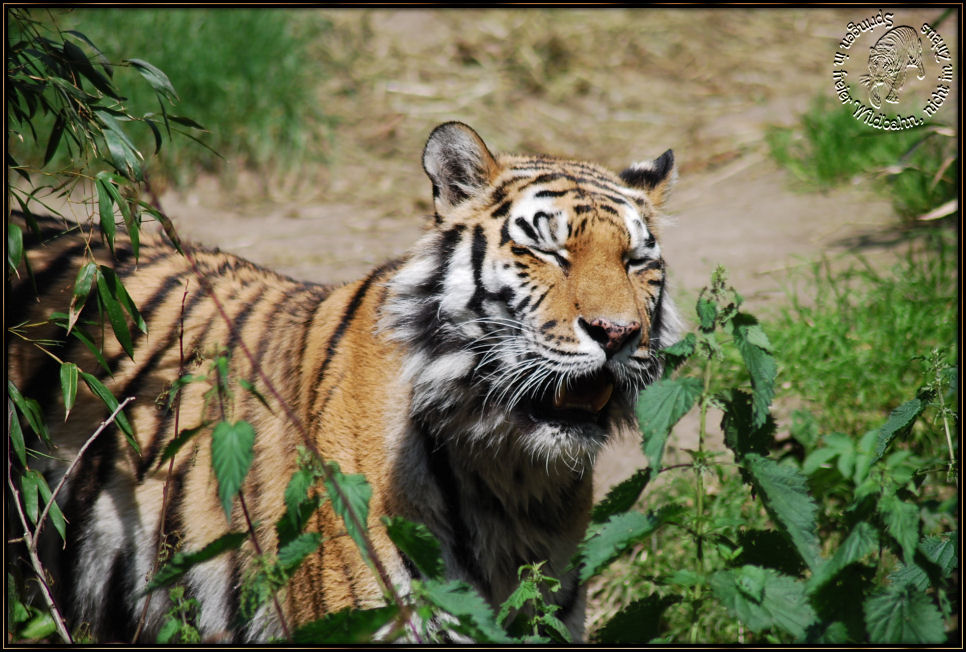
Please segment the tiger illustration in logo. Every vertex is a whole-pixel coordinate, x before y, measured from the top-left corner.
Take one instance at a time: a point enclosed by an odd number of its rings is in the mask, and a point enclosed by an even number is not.
[[[879,109],[883,100],[890,103],[899,103],[899,93],[905,82],[908,67],[915,67],[918,73],[917,78],[921,80],[926,76],[922,58],[922,43],[914,28],[907,26],[899,26],[888,31],[871,47],[869,59],[869,74],[860,76],[861,83],[869,87],[869,101],[874,108]],[[883,86],[886,92],[883,99]]]
[[[659,241],[660,212],[675,176],[672,152],[614,174],[594,164],[540,156],[493,155],[473,129],[455,121],[436,127],[424,148],[423,165],[433,185],[434,224],[405,257],[376,268],[363,279],[335,288],[292,280],[223,252],[188,246],[195,269],[162,238],[142,237],[139,261],[118,233],[114,266],[148,327],[130,358],[112,337],[104,337],[105,382],[118,398],[136,397],[127,413],[141,451],[138,455],[113,425],[93,442],[64,486],[62,508],[68,522],[66,546],[54,534],[44,553],[54,588],[71,624],[86,623],[99,641],[130,641],[144,611],[143,640],[153,640],[171,604],[166,590],[143,593],[162,543],[193,552],[230,531],[245,531],[245,517],[237,502],[226,520],[213,474],[211,437],[196,436],[174,454],[171,477],[161,455],[175,436],[175,411],[163,400],[187,359],[190,374],[203,363],[197,353],[223,346],[231,357],[231,371],[261,392],[235,392],[229,411],[255,427],[254,461],[241,489],[262,551],[278,550],[275,524],[285,512],[284,491],[296,468],[301,437],[286,415],[295,413],[319,451],[347,473],[363,473],[372,487],[368,527],[374,550],[402,595],[421,572],[391,541],[379,517],[397,515],[425,525],[440,542],[448,577],[469,582],[494,606],[515,590],[520,565],[545,561],[544,572],[560,579],[562,588],[550,597],[575,640],[583,636],[585,596],[571,560],[589,522],[594,457],[614,435],[638,431],[634,409],[640,391],[662,373],[660,349],[674,342],[679,327]],[[328,502],[311,517],[308,529],[323,534],[324,544],[305,559],[278,597],[286,621],[297,626],[342,609],[375,607],[384,601],[383,591]],[[193,567],[183,578],[186,595],[200,602],[197,625],[205,640],[268,641],[283,634],[275,610],[264,604],[252,619],[239,619],[239,586],[256,561],[251,542]],[[69,300],[77,263],[91,252],[107,260],[106,246],[82,230],[26,233],[27,254],[40,297],[25,273],[8,291],[7,323],[40,322]],[[53,487],[106,412],[103,403],[79,399],[64,424],[55,360],[23,342],[8,343],[9,378],[50,409],[55,454],[36,462]],[[201,383],[182,388],[179,432],[198,427],[213,417]],[[96,370],[93,353],[71,339],[51,346],[57,357]]]

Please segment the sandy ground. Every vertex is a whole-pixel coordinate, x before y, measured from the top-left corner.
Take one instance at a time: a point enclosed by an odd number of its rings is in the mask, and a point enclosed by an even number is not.
[[[240,172],[232,191],[204,177],[188,190],[163,194],[163,206],[185,236],[230,251],[298,278],[330,283],[353,280],[377,263],[404,253],[421,233],[431,207],[430,187],[420,168],[421,143],[435,123],[458,118],[474,126],[495,150],[538,151],[591,159],[616,168],[674,147],[681,174],[668,209],[673,222],[665,230],[662,248],[668,260],[674,292],[686,316],[717,263],[725,266],[752,313],[760,313],[780,303],[788,271],[811,260],[855,250],[889,264],[888,231],[896,222],[888,203],[863,186],[849,185],[823,195],[793,190],[790,178],[770,160],[763,138],[770,125],[792,125],[819,92],[831,92],[832,56],[848,22],[871,12],[856,8],[836,10],[679,10],[559,13],[416,11],[330,12],[337,33],[352,49],[352,67],[326,81],[323,89],[344,126],[320,182],[295,193],[274,192]],[[637,442],[619,442],[606,450],[596,471],[598,495],[645,463]],[[570,70],[530,93],[519,70],[541,76],[552,72],[540,57],[575,42]],[[668,456],[695,444],[695,423],[686,418],[671,437]],[[910,22],[935,19],[939,11],[896,10]],[[529,36],[531,25],[554,35],[550,38]],[[578,56],[594,46],[601,49],[583,60]],[[453,63],[471,57],[473,66]],[[504,61],[518,54],[522,64]]]

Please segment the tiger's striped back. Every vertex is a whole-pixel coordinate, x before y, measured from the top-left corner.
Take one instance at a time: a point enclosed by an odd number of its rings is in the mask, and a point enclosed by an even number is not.
[[[655,221],[674,175],[671,152],[652,162],[636,164],[618,176],[592,164],[541,157],[493,156],[476,133],[460,123],[446,123],[431,134],[423,160],[435,192],[435,225],[402,260],[380,267],[361,280],[333,289],[292,280],[225,253],[192,247],[185,259],[159,238],[143,241],[140,260],[134,260],[128,243],[118,243],[116,269],[148,325],[148,334],[137,336],[132,360],[109,334],[103,348],[113,375],[100,374],[118,398],[136,397],[128,412],[142,454],[137,455],[114,426],[97,439],[68,483],[63,507],[70,524],[65,550],[48,549],[48,559],[73,623],[89,622],[98,640],[130,641],[145,599],[137,594],[152,571],[160,544],[195,551],[227,531],[245,529],[239,501],[226,521],[211,468],[210,438],[198,435],[173,458],[171,472],[160,456],[176,433],[221,418],[203,383],[187,384],[175,410],[166,395],[181,373],[200,373],[222,346],[230,356],[232,376],[250,381],[269,405],[250,392],[235,392],[226,417],[249,421],[256,430],[254,462],[242,491],[263,551],[277,551],[274,524],[284,511],[283,491],[297,466],[297,448],[308,443],[348,473],[364,473],[371,484],[370,537],[392,580],[404,593],[419,571],[392,546],[378,518],[396,514],[426,524],[441,542],[448,575],[471,583],[494,605],[514,590],[519,565],[539,561],[562,582],[559,614],[577,638],[583,634],[583,591],[568,564],[589,520],[594,456],[609,438],[635,429],[634,406],[638,392],[661,373],[657,349],[673,341],[677,322],[667,288]],[[318,553],[307,558],[281,594],[286,618],[297,625],[349,606],[370,607],[384,600],[378,585],[329,506],[323,506],[308,526],[326,537]],[[239,618],[241,583],[254,566],[252,543],[195,567],[185,578],[188,595],[200,600],[199,628],[209,640],[262,640],[282,634],[273,610],[263,606],[250,622]],[[89,248],[105,260],[104,246],[80,232],[47,242],[43,235],[30,244],[29,261],[44,294],[35,302],[28,281],[11,288],[7,324],[39,320],[69,304],[73,275]],[[8,350],[11,380],[44,405],[57,405],[57,361],[16,342]],[[67,422],[52,428],[58,456],[44,469],[52,485],[106,413],[102,403],[79,399]],[[98,365],[86,348],[69,338],[55,353],[91,371]],[[152,596],[144,639],[151,641],[169,605],[163,591]],[[162,516],[166,541],[158,539]]]

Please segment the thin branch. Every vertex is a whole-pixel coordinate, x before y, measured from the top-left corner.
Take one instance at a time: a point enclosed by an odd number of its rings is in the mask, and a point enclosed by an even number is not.
[[[97,437],[113,422],[122,409],[136,397],[131,396],[122,401],[107,419],[101,422],[98,428],[88,439],[75,456],[69,467],[52,493],[50,498],[47,502],[43,511],[38,519],[34,533],[32,544],[35,552],[38,540],[38,536],[51,507],[54,503],[57,496],[68,478],[78,464],[83,455],[92,444]]]
[[[263,553],[260,545],[244,499],[243,492],[239,491],[238,496],[240,504],[255,551],[256,555],[262,557]],[[273,593],[272,598],[285,639],[291,641],[292,637],[290,629],[277,597],[277,593]]]
[[[14,504],[24,531],[24,539],[32,567],[41,587],[41,592],[53,619],[58,633],[67,644],[73,644],[73,641],[66,627],[65,621],[54,600],[46,581],[46,573],[36,550],[35,539],[36,535],[32,534],[23,510],[20,494],[13,481],[13,471],[12,452],[8,449],[8,471],[7,482],[14,499]]]

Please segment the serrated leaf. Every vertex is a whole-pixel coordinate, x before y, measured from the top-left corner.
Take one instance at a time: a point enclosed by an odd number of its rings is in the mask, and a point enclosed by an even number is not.
[[[872,463],[879,462],[889,445],[895,437],[908,431],[925,408],[925,404],[920,399],[916,398],[902,404],[892,411],[887,421],[879,430]]]
[[[407,556],[416,566],[424,577],[432,579],[442,579],[444,571],[444,565],[440,543],[428,528],[423,524],[411,522],[401,517],[383,517],[383,521],[386,526],[389,537],[401,552]]]
[[[684,338],[660,351],[661,356],[665,362],[663,377],[670,378],[673,372],[683,364],[688,359],[693,355],[696,347],[696,337],[694,333],[688,333]]]
[[[738,569],[716,572],[711,577],[710,584],[712,591],[725,607],[752,631],[759,632],[775,628],[784,630],[797,639],[804,638],[806,629],[816,620],[816,615],[807,598],[803,584],[772,569],[746,565]]]
[[[23,237],[22,230],[18,225],[8,222],[7,255],[8,267],[10,272],[15,274],[23,258]]]
[[[80,377],[94,394],[98,396],[105,404],[111,412],[117,409],[119,402],[107,388],[94,376],[86,372],[80,371]],[[140,448],[134,436],[134,431],[122,410],[115,418],[115,422],[125,435],[129,443],[138,455],[141,453]]]
[[[726,444],[735,455],[736,460],[740,462],[747,453],[766,455],[774,443],[775,422],[771,415],[767,415],[764,423],[755,425],[754,400],[747,392],[736,390],[728,390],[720,394],[718,398],[723,407],[721,426]]]
[[[878,506],[878,512],[882,516],[887,531],[899,544],[903,552],[903,557],[906,564],[913,564],[916,547],[919,540],[919,508],[917,504],[904,501],[894,494],[890,493],[882,497]]]
[[[79,373],[77,365],[71,362],[61,363],[60,370],[60,379],[65,408],[65,422],[75,402],[78,384]]]
[[[141,75],[152,87],[157,93],[173,103],[179,101],[178,95],[166,74],[161,70],[146,61],[139,59],[129,59],[124,61],[134,66]]]
[[[238,549],[248,536],[245,532],[230,532],[217,538],[199,550],[192,552],[176,552],[171,558],[155,575],[139,595],[147,594],[155,589],[170,585],[196,565],[209,560],[229,550]]]
[[[474,588],[464,582],[453,580],[445,582],[430,580],[419,584],[419,594],[437,607],[459,619],[458,623],[451,625],[452,628],[471,637],[478,643],[508,643],[513,642],[498,625],[490,605],[486,601]]]
[[[376,633],[397,616],[399,608],[393,604],[366,610],[347,608],[327,615],[323,618],[301,626],[293,634],[293,641],[297,644],[357,644],[370,643]]]
[[[330,462],[329,466],[332,471],[332,481],[324,477],[324,483],[335,513],[343,520],[349,534],[355,542],[363,558],[368,564],[372,563],[366,543],[366,531],[369,508],[369,503],[372,493],[372,489],[362,474],[343,474],[336,462]]]
[[[736,345],[750,374],[753,391],[753,424],[757,427],[764,425],[769,413],[769,408],[774,397],[774,389],[777,372],[777,366],[774,359],[768,350],[769,344],[766,336],[755,318],[745,313],[738,313],[732,321],[732,332]]]
[[[771,568],[781,573],[792,576],[798,576],[806,567],[787,536],[775,530],[745,530],[739,532],[737,544],[741,550],[733,561],[734,565],[744,565],[748,564]]]
[[[299,468],[294,472],[284,492],[284,500],[287,509],[286,516],[294,529],[299,530],[304,526],[300,514],[300,509],[308,496],[308,490],[316,483],[316,478],[310,469]]]
[[[637,600],[626,606],[616,614],[601,628],[596,633],[594,642],[609,644],[640,644],[648,642],[662,634],[660,623],[664,612],[668,607],[680,601],[681,597],[652,595],[645,598]]]
[[[807,565],[815,572],[823,561],[821,556],[819,540],[816,531],[817,506],[808,492],[806,479],[795,467],[780,464],[770,459],[750,452],[741,463],[750,475],[769,512],[782,527]]]
[[[889,644],[940,644],[946,641],[942,615],[927,595],[917,590],[913,585],[892,585],[871,597],[864,603],[863,610],[870,642]]]
[[[706,332],[713,330],[715,318],[717,317],[717,307],[715,303],[700,296],[696,305],[696,311],[699,321],[699,325],[702,330]]]
[[[701,381],[696,378],[687,377],[679,379],[662,379],[652,384],[642,393],[637,407],[637,411],[643,435],[642,448],[649,461],[649,478],[653,479],[659,471],[665,443],[672,427],[692,408],[702,391]]]
[[[215,426],[212,436],[211,451],[213,469],[218,482],[218,494],[227,518],[230,522],[234,497],[241,489],[254,457],[255,430],[246,420],[233,423],[222,421]]]
[[[866,556],[877,552],[879,544],[878,535],[874,527],[865,521],[860,521],[853,528],[849,535],[836,550],[830,559],[815,572],[808,582],[808,590],[810,594],[832,579],[840,572],[851,564],[861,561]]]
[[[180,623],[176,618],[170,617],[161,627],[156,637],[156,642],[162,645],[174,642],[174,639],[180,630]]]
[[[278,553],[277,560],[279,565],[284,572],[288,574],[295,570],[306,557],[314,553],[322,543],[322,534],[315,532],[310,533],[304,533],[299,535],[281,547]]]
[[[593,509],[591,518],[594,523],[602,523],[615,514],[628,511],[637,501],[649,481],[649,472],[645,469],[638,469],[633,475],[619,483],[610,489],[607,494]]]
[[[578,547],[577,557],[580,563],[580,581],[585,582],[613,561],[626,549],[654,532],[665,520],[658,514],[645,514],[638,512],[628,512],[612,516],[606,523],[591,525],[584,540]]]
[[[944,578],[949,576],[958,569],[958,565],[957,546],[956,541],[949,537],[930,536],[923,539],[918,546],[919,551],[925,556],[927,560],[936,565],[940,570]]]

